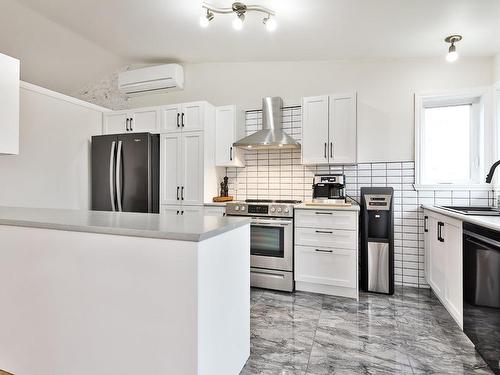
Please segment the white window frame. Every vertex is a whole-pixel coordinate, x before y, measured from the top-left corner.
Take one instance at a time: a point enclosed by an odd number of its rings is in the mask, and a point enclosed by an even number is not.
[[[485,182],[486,173],[490,166],[494,162],[496,155],[496,127],[493,120],[492,105],[493,90],[491,87],[488,88],[467,89],[435,93],[415,94],[415,188],[418,190],[466,190],[470,189],[479,190],[492,190],[493,186]],[[475,116],[481,123],[476,125],[480,127],[482,142],[479,143],[479,150],[476,146],[479,142],[471,142],[475,144],[472,150],[479,158],[479,166],[474,172],[480,183],[458,184],[423,184],[421,179],[422,173],[421,157],[422,153],[424,128],[423,124],[424,118],[424,112],[426,108],[437,107],[447,105],[459,105],[461,104],[472,104],[472,113],[481,111],[480,116]]]

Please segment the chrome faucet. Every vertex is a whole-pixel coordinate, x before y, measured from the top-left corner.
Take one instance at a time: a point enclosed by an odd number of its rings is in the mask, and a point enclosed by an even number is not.
[[[490,169],[489,173],[487,175],[486,179],[486,183],[491,183],[495,170],[496,169],[499,164],[500,166],[500,160],[498,160],[498,161],[494,163]]]

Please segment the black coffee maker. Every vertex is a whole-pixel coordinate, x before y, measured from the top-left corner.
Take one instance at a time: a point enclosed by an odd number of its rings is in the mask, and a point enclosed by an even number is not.
[[[313,202],[318,203],[345,203],[346,200],[345,195],[345,175],[339,174],[331,174],[327,175],[315,175],[313,181]]]

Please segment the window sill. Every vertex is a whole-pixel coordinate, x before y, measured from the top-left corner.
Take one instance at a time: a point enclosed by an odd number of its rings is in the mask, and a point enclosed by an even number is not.
[[[471,190],[476,191],[491,191],[500,188],[492,184],[471,184],[467,185],[449,184],[424,185],[419,184],[413,184],[415,190],[420,191],[467,191]]]

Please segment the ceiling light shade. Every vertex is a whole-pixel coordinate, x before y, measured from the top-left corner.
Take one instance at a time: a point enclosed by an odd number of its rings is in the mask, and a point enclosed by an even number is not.
[[[276,30],[277,26],[277,24],[275,18],[269,15],[267,18],[264,18],[263,23],[265,24],[267,31],[272,32]]]
[[[235,19],[233,20],[232,25],[235,30],[242,30],[245,17],[246,16],[242,13],[239,13]]]
[[[455,62],[458,58],[459,57],[455,44],[456,43],[462,40],[462,36],[458,35],[452,35],[445,38],[445,42],[451,44],[448,50],[448,52],[446,56],[446,61],[450,62]]]

